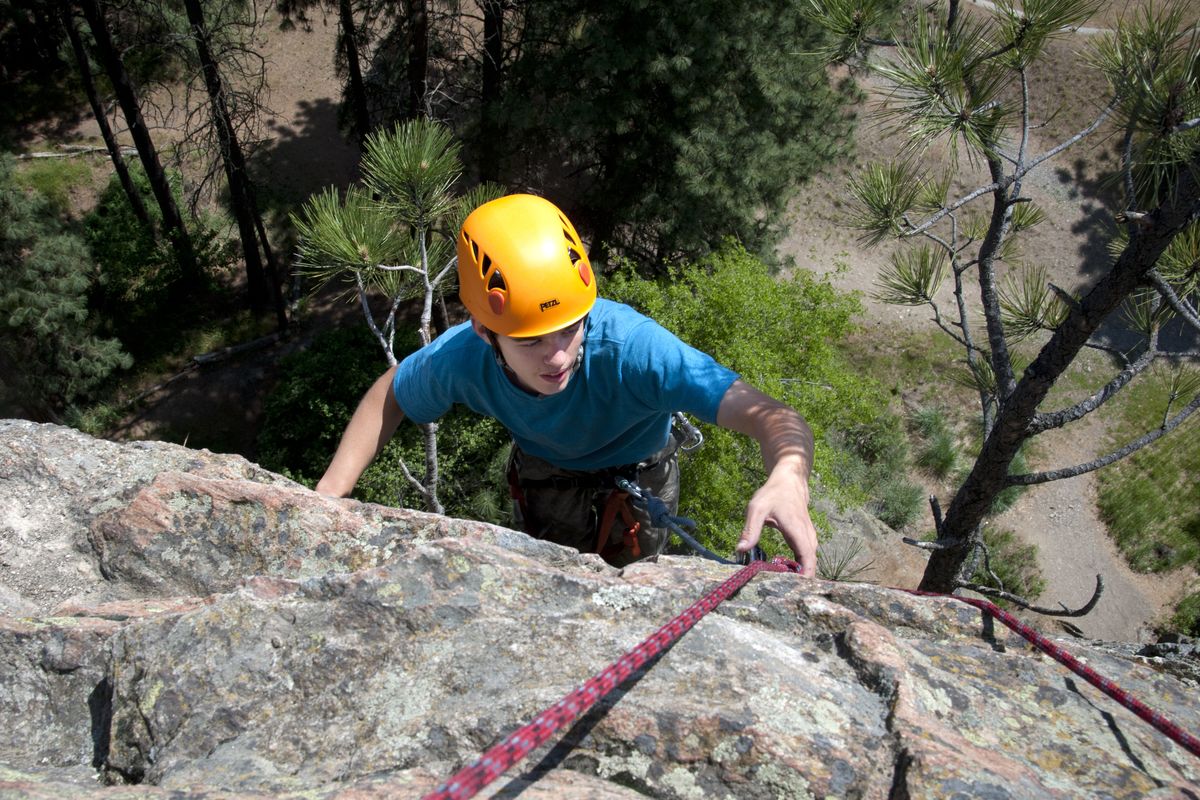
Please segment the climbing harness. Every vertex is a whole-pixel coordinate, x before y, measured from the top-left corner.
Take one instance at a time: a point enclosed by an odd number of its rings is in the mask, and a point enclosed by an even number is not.
[[[533,535],[600,555],[605,561],[618,566],[659,553],[672,530],[663,519],[672,519],[677,527],[694,527],[695,523],[682,517],[671,517],[669,504],[656,496],[654,512],[647,511],[641,496],[651,494],[647,486],[669,498],[678,488],[678,454],[691,452],[703,443],[703,434],[681,412],[671,414],[672,429],[666,446],[639,462],[590,471],[557,469],[553,464],[529,455],[515,445],[507,467],[509,491],[520,526]],[[591,509],[590,522],[585,512],[577,519],[564,511],[565,505]],[[695,548],[700,546],[684,530],[681,536]],[[636,488],[633,497],[621,484],[622,479]],[[708,552],[702,551],[706,556],[727,563]],[[566,497],[555,499],[557,493],[564,493]]]
[[[488,750],[476,761],[453,776],[433,792],[426,795],[424,800],[465,800],[472,797],[540,745],[558,730],[574,721],[648,662],[670,646],[709,612],[737,591],[760,571],[783,572],[798,572],[800,568],[797,563],[776,557],[771,561],[753,561],[704,597],[689,607],[646,639],[554,705],[542,711],[531,721]]]
[[[629,497],[627,492],[618,489],[610,492],[604,502],[603,511],[596,537],[595,552],[607,560],[625,550],[629,551],[633,559],[641,558],[642,553],[638,536],[642,524],[634,517],[628,501]],[[624,525],[620,540],[610,543],[610,532],[618,512]]]

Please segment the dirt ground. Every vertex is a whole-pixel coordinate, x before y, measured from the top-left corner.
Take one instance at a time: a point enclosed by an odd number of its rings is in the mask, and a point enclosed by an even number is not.
[[[1094,478],[1089,475],[1032,489],[998,521],[1038,548],[1049,588],[1041,604],[1079,606],[1089,597],[1097,574],[1105,576],[1105,597],[1091,614],[1062,626],[1087,637],[1129,641],[1148,640],[1151,625],[1197,577],[1189,571],[1151,577],[1130,571],[1110,541],[1096,512]],[[314,31],[271,32],[266,49],[272,89],[268,105],[277,113],[268,123],[272,138],[260,163],[282,177],[272,192],[280,212],[323,185],[344,183],[355,175],[357,152],[337,135],[335,112],[340,86],[332,67],[334,26],[318,20]],[[801,267],[830,276],[837,287],[864,293],[866,338],[879,348],[893,347],[895,329],[933,333],[928,310],[885,306],[870,298],[875,276],[886,261],[887,247],[866,248],[845,225],[847,168],[837,167],[808,186],[793,207],[794,224],[783,248]],[[194,371],[155,394],[120,432],[131,439],[155,435],[170,427],[176,440],[184,436],[189,425],[210,426],[215,408],[229,420],[228,446],[237,446],[257,415],[263,387],[271,381],[270,364],[279,353],[268,350],[227,365]],[[1030,246],[1061,286],[1070,290],[1087,284],[1098,254],[1094,232],[1103,215],[1088,163],[1105,156],[1101,149],[1083,149],[1080,157],[1064,156],[1027,181],[1029,195],[1060,223],[1033,235]],[[1092,419],[1077,429],[1048,435],[1043,450],[1055,466],[1081,462],[1096,454],[1104,436],[1101,424]],[[916,586],[924,553],[900,544],[898,540],[876,550],[872,580],[889,585]],[[864,118],[855,140],[861,158],[885,157],[895,150],[877,126]],[[1042,80],[1052,102],[1091,96],[1089,87],[1066,81]],[[355,314],[354,309],[328,304],[313,307],[315,313]],[[1038,137],[1067,130],[1071,121],[1060,117]],[[929,516],[913,525],[914,531],[932,528]],[[1055,623],[1036,617],[1035,624],[1048,629]],[[1072,47],[1066,44],[1060,58],[1070,60]],[[201,438],[210,438],[215,432],[205,428]]]

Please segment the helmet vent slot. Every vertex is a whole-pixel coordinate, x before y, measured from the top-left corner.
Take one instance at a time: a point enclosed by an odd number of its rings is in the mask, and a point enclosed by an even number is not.
[[[507,291],[506,283],[500,271],[497,268],[491,275],[488,281],[487,288],[489,291],[499,289],[497,290]]]
[[[462,235],[463,241],[469,246],[472,257],[475,263],[479,265],[479,256],[480,256],[478,244],[463,230]],[[481,277],[486,270],[486,264],[480,271]]]

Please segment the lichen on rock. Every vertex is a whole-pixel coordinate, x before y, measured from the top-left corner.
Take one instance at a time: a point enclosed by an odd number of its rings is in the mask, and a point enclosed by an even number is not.
[[[0,797],[417,797],[624,653],[730,575],[730,568],[692,558],[666,557],[617,571],[595,558],[485,524],[323,497],[241,459],[159,443],[114,444],[55,426],[0,420],[0,550],[11,562],[0,583],[0,746]],[[593,709],[516,766],[490,789],[535,798],[1013,797],[1174,797],[1197,791],[1200,761],[1001,627],[985,626],[980,612],[950,600],[923,599],[882,587],[761,574]],[[1200,727],[1193,683],[1110,646],[1074,641],[1067,646],[1190,731]]]

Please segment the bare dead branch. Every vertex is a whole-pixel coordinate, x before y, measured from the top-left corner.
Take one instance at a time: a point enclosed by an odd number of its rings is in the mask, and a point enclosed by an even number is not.
[[[1019,173],[1018,177],[1022,177],[1030,171],[1094,132],[1108,117],[1114,111],[1121,99],[1120,95],[1115,95],[1094,121],[1069,138],[1034,159]]]
[[[1146,350],[1133,364],[1128,365],[1095,393],[1073,406],[1054,412],[1036,414],[1028,427],[1030,435],[1035,435],[1049,429],[1058,428],[1083,417],[1100,407],[1114,396],[1137,376],[1146,370],[1161,353],[1153,348]]]
[[[960,549],[969,543],[961,540],[943,540],[927,541],[917,540],[910,537],[903,537],[902,540],[905,544],[929,551],[936,551]]]
[[[1007,476],[1006,485],[1034,485],[1077,476],[1101,468],[1128,456],[1152,443],[1176,428],[1200,407],[1200,393],[1189,404],[1165,424],[1151,431],[1134,441],[1105,456],[1083,464],[1057,470]]]
[[[419,493],[425,500],[428,505],[431,497],[429,490],[425,486],[411,471],[403,458],[399,458],[398,463],[405,478],[409,485]]]
[[[1130,363],[1127,354],[1118,348],[1111,346],[1093,342],[1088,342],[1083,346],[1089,349],[1092,349],[1107,353],[1118,359],[1127,367]]]
[[[1061,609],[1048,608],[1034,605],[1026,599],[1003,590],[978,584],[963,582],[958,583],[959,588],[966,589],[977,593],[1011,602],[1026,610],[1046,616],[1063,617],[1081,617],[1091,612],[1094,608],[1102,595],[1104,587],[1101,575],[1097,574],[1096,579],[1096,586],[1092,596],[1084,605],[1077,609],[1070,609],[1064,604],[1060,603]]]
[[[1034,159],[1027,164],[1019,167],[1009,177],[978,188],[934,214],[918,226],[901,234],[902,238],[916,235],[922,233],[950,213],[964,206],[970,202],[986,194],[1007,189],[1014,181],[1018,181],[1034,169],[1094,132],[1108,117],[1116,107],[1120,96],[1113,98],[1092,123],[1062,142]]]

